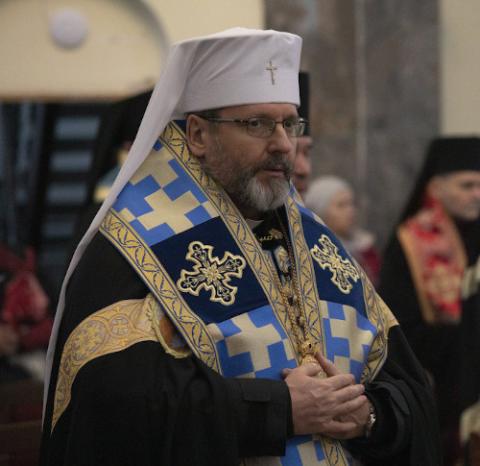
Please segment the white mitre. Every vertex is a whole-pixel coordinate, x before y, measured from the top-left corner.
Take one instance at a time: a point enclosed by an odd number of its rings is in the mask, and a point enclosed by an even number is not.
[[[185,85],[183,94],[174,112],[174,117],[179,117],[188,112],[238,105],[271,102],[284,102],[299,105],[299,95],[298,76],[301,47],[301,38],[289,33],[273,31],[259,31],[240,28],[235,28],[205,38],[188,40],[178,44],[178,53],[187,55],[193,52],[192,63],[186,76],[188,80]]]
[[[87,246],[97,231],[104,217],[123,188],[152,150],[153,145],[171,120],[182,119],[190,112],[254,103],[290,103],[298,106],[300,102],[298,78],[302,40],[298,35],[270,30],[254,30],[242,28],[234,28],[212,35],[189,39],[173,45],[160,78],[154,90],[130,152],[107,197],[77,248],[67,271],[62,287],[47,355],[44,402],[45,406],[58,331],[64,308],[66,285]]]

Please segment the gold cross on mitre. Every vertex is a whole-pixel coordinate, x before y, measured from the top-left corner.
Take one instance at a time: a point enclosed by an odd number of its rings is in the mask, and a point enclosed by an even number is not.
[[[274,66],[273,65],[271,60],[270,60],[268,65],[266,68],[267,71],[270,71],[271,77],[272,86],[273,85],[275,85],[275,77],[274,73],[278,68]]]

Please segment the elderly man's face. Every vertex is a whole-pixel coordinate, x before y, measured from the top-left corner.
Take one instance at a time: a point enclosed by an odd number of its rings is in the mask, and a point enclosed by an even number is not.
[[[306,135],[298,138],[294,170],[293,182],[297,190],[303,198],[306,193],[308,187],[312,170],[312,167],[310,155],[310,150],[313,144],[313,140],[311,136]]]
[[[445,175],[437,176],[432,179],[429,186],[430,191],[442,204],[448,213],[453,217],[462,220],[477,220],[480,216],[480,172],[467,170],[460,171]]]
[[[198,117],[189,116],[189,127],[199,125],[206,128],[199,145],[199,134],[192,134],[192,129],[186,131],[192,153],[199,158],[205,171],[223,187],[243,214],[251,218],[257,218],[264,212],[278,207],[284,202],[289,190],[289,182],[292,175],[295,156],[296,138],[289,138],[281,124],[277,124],[271,136],[264,138],[255,137],[249,134],[244,126],[236,123],[221,123],[194,121]],[[289,104],[250,104],[220,109],[217,113],[218,118],[248,119],[254,117],[264,117],[280,121],[297,117],[296,106]]]

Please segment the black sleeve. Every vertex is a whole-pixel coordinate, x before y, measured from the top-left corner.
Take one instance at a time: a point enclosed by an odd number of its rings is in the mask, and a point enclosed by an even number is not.
[[[421,320],[421,313],[414,284],[412,278],[407,260],[400,243],[395,235],[385,250],[381,268],[379,284],[377,291],[382,298],[390,308],[402,326],[408,340],[408,334],[404,327],[413,327]]]
[[[147,342],[138,344],[119,353],[101,357],[91,362],[80,371],[75,381],[70,405],[58,422],[51,437],[52,446],[47,464],[104,465],[164,464],[169,465],[238,465],[238,458],[254,455],[283,455],[287,436],[287,416],[290,409],[288,389],[282,381],[227,379],[220,376],[195,358],[175,359],[162,351],[159,343]]]
[[[472,405],[477,402],[480,394],[480,296],[480,292],[478,292],[463,303],[462,318],[460,329],[461,333],[461,340],[460,352],[461,350],[460,365],[461,370],[460,379],[460,397],[461,402],[460,409],[462,410]]]
[[[51,383],[42,450],[42,465],[144,465],[157,464],[180,465],[237,465],[240,457],[269,455],[280,456],[284,454],[287,437],[292,430],[291,403],[287,385],[282,381],[259,379],[231,379],[222,377],[195,357],[177,359],[165,352],[161,344],[154,342],[142,342],[120,352],[102,356],[90,362],[79,371],[73,384],[71,401],[49,436],[55,380],[55,373]],[[103,237],[97,235],[78,267],[69,285],[66,302],[69,310],[63,319],[55,363],[57,368],[62,347],[67,337],[78,324],[93,312],[120,300],[146,297],[148,290],[123,259]]]
[[[378,416],[370,439],[358,439],[348,442],[349,448],[360,456],[366,465],[373,466],[385,465],[387,459],[389,466],[441,466],[441,460],[437,417],[432,394],[423,369],[418,363],[399,326],[395,326],[390,330],[388,338],[388,358],[374,381],[366,385],[366,394],[374,406]]]

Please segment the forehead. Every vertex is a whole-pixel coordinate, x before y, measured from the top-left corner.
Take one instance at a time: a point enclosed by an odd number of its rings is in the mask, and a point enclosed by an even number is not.
[[[282,119],[294,116],[298,116],[297,108],[295,105],[287,103],[263,103],[261,104],[250,104],[226,107],[219,110],[219,114],[223,117],[230,117],[247,118],[256,116],[263,117],[270,117],[275,119],[279,118]]]
[[[353,193],[350,189],[346,188],[342,188],[336,192],[333,196],[332,199],[333,199],[338,202],[342,202],[349,201],[353,199]]]
[[[480,171],[470,170],[464,170],[455,172],[446,175],[446,179],[451,182],[456,184],[472,182],[475,183],[480,183]]]

